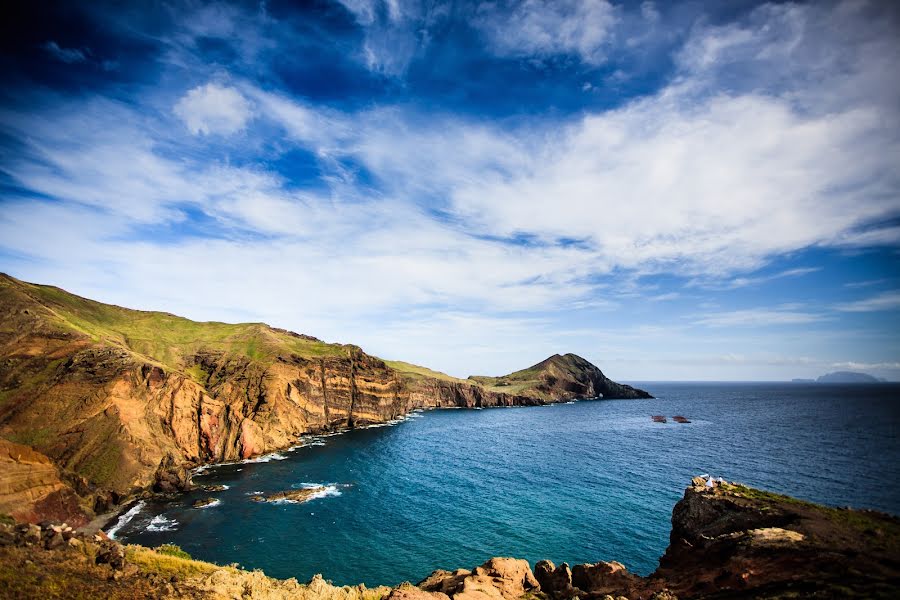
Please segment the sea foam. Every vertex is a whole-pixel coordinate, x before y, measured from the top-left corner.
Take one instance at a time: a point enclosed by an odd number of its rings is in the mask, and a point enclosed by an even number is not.
[[[138,515],[145,505],[144,501],[140,501],[133,506],[133,507],[123,514],[119,516],[115,524],[106,532],[108,537],[111,539],[115,539],[116,533],[122,529],[126,525],[136,516]]]
[[[158,515],[153,517],[146,529],[149,532],[159,532],[174,531],[179,524],[175,519],[169,519],[162,515]]]

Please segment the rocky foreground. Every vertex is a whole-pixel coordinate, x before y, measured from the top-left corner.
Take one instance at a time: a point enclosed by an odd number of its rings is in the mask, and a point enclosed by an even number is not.
[[[708,488],[704,479],[696,478],[673,510],[671,541],[657,571],[645,578],[630,573],[618,562],[601,562],[571,566],[540,560],[533,570],[525,559],[493,558],[473,569],[437,570],[417,585],[405,583],[395,587],[333,586],[318,575],[304,585],[293,579],[277,580],[233,566],[222,567],[192,559],[173,546],[153,550],[137,546],[123,546],[102,536],[79,533],[66,525],[0,523],[0,596],[7,598],[170,598],[342,600],[588,600],[720,598],[897,598],[900,591],[900,520],[877,512],[830,508],[726,482]]]

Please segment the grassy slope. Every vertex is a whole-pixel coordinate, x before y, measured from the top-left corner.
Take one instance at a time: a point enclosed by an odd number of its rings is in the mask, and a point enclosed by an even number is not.
[[[483,376],[471,376],[470,380],[478,383],[490,391],[511,393],[512,394],[520,394],[534,389],[541,382],[540,377],[543,370],[543,362],[531,367],[506,375],[497,377]]]
[[[26,293],[50,311],[57,325],[65,329],[87,335],[94,341],[124,348],[171,369],[184,372],[201,383],[205,375],[185,359],[201,349],[219,351],[260,361],[269,361],[277,356],[294,355],[306,358],[314,358],[347,355],[347,346],[302,338],[261,323],[246,323],[198,322],[164,312],[140,311],[102,303],[80,297],[56,287],[27,283],[0,274],[0,285],[11,285]],[[543,363],[502,377],[475,377],[461,379],[424,367],[401,361],[384,361],[410,382],[430,378],[456,383],[482,385],[493,392],[520,393],[537,386]]]
[[[404,375],[406,378],[414,380],[425,378],[430,378],[457,383],[472,385],[472,381],[453,377],[447,374],[409,363],[401,361],[384,361],[388,366]]]
[[[58,326],[87,335],[95,342],[116,345],[154,360],[169,368],[182,371],[202,382],[203,375],[198,366],[190,367],[184,359],[202,349],[219,351],[265,361],[280,355],[294,355],[311,358],[346,355],[346,346],[301,338],[261,323],[246,323],[198,322],[166,313],[133,310],[85,299],[55,287],[21,282],[11,278],[2,278],[0,284],[10,283],[20,288],[51,311]],[[402,361],[384,361],[410,381],[430,378],[472,385],[474,381],[461,379],[423,367]]]
[[[82,298],[55,287],[17,282],[24,291],[51,311],[58,325],[89,336],[93,341],[118,346],[153,359],[170,368],[181,370],[185,368],[184,358],[202,349],[222,351],[231,354],[242,355],[254,360],[267,360],[279,355],[292,354],[309,358],[345,355],[347,350],[343,346],[294,336],[261,323],[230,324],[218,322],[197,322],[167,313],[131,310]]]

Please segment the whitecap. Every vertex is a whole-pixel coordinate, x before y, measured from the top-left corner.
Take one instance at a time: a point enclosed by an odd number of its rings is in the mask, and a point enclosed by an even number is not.
[[[123,514],[119,516],[116,522],[106,533],[110,539],[115,539],[115,534],[131,521],[144,508],[145,504],[143,501],[138,501],[133,507]]]
[[[176,529],[179,523],[174,519],[169,519],[162,515],[156,515],[150,522],[146,529],[149,532],[159,532],[172,531]]]
[[[267,454],[257,457],[242,460],[241,462],[242,464],[255,463],[264,463],[269,462],[272,460],[285,460],[287,457],[283,455],[276,452],[277,453],[273,453]]]

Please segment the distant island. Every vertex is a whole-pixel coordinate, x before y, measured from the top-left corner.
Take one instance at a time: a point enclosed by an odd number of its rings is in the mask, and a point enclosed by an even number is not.
[[[883,383],[888,381],[865,373],[848,371],[837,371],[820,376],[816,379],[796,378],[790,380],[794,383]]]

